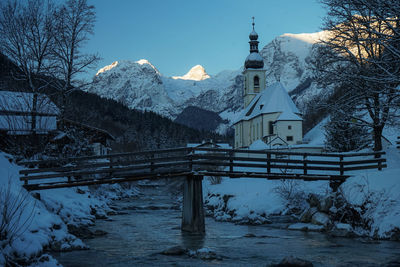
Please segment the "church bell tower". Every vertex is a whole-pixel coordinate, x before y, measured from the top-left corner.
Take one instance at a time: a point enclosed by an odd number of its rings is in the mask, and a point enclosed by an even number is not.
[[[252,28],[253,29],[249,36],[250,52],[245,61],[243,74],[244,76],[244,93],[243,91],[244,99],[244,108],[246,108],[257,94],[265,89],[266,83],[266,76],[264,67],[264,63],[263,59],[259,53],[258,46],[259,42],[258,39],[258,35],[255,31],[254,27],[255,25],[253,16]]]

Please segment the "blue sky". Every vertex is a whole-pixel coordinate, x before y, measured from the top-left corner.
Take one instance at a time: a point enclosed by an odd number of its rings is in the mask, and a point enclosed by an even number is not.
[[[261,48],[274,38],[284,33],[304,33],[315,32],[320,30],[325,12],[321,5],[315,0],[203,0],[199,1],[179,0],[89,0],[89,3],[96,6],[97,18],[95,29],[95,34],[87,44],[86,49],[91,52],[98,52],[103,59],[99,64],[99,68],[118,60],[133,60],[146,59],[156,66],[161,73],[168,76],[183,75],[193,66],[199,64],[203,66],[209,74],[215,74],[220,71],[228,69],[232,70],[240,68],[249,52],[248,35],[251,30],[251,17],[254,15]]]

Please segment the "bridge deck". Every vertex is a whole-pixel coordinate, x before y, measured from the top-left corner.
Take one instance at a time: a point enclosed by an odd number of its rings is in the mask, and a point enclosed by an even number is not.
[[[341,182],[350,176],[349,172],[364,169],[381,169],[386,167],[386,160],[381,157],[385,152],[334,154],[304,153],[221,149],[205,148],[178,148],[172,149],[128,153],[99,156],[39,161],[23,162],[30,168],[20,171],[21,179],[24,183],[24,187],[28,190],[38,190],[89,185],[118,183],[149,179],[172,178],[182,177],[190,175],[213,176],[221,176],[233,178],[247,177],[252,178],[277,179],[300,179],[309,181],[322,180]]]

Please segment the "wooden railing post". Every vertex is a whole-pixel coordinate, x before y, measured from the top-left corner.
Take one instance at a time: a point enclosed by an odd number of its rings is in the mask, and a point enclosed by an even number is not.
[[[113,175],[113,170],[112,172],[113,167],[113,163],[111,157],[107,158],[109,159],[109,170],[110,168],[109,176],[112,177]]]
[[[271,153],[269,152],[267,152],[267,174],[270,174],[271,172]]]
[[[340,175],[344,175],[344,168],[343,159],[344,159],[343,155],[340,155]]]
[[[150,157],[151,162],[150,163],[150,171],[151,173],[154,172],[155,168],[154,167],[154,153],[152,153]]]
[[[189,156],[188,154],[189,162],[189,171],[192,172],[193,170],[193,158],[194,150],[192,147],[189,151]]]
[[[303,154],[303,158],[304,164],[303,162],[304,168],[304,175],[307,175],[307,161],[306,163],[307,157],[307,153],[305,153]]]
[[[233,151],[229,151],[229,167],[230,173],[233,173]]]
[[[382,171],[382,164],[380,160],[378,163],[378,170],[381,171]],[[381,158],[381,154],[377,154],[376,157],[376,158],[380,159]]]

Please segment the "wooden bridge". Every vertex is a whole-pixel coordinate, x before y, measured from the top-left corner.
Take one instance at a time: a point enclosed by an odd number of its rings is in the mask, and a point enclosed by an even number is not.
[[[386,161],[382,156],[385,152],[361,153],[306,153],[248,150],[217,149],[213,148],[177,148],[160,150],[114,154],[102,156],[97,156],[70,158],[52,160],[21,162],[28,168],[20,171],[20,178],[24,183],[24,187],[28,190],[39,190],[90,185],[107,184],[135,181],[146,179],[185,178],[182,223],[182,230],[193,232],[204,232],[204,220],[202,186],[202,180],[204,176],[220,176],[234,178],[295,179],[311,181],[320,180],[328,180],[334,190],[351,175],[352,171],[367,169],[375,169],[382,170],[386,165]]]

